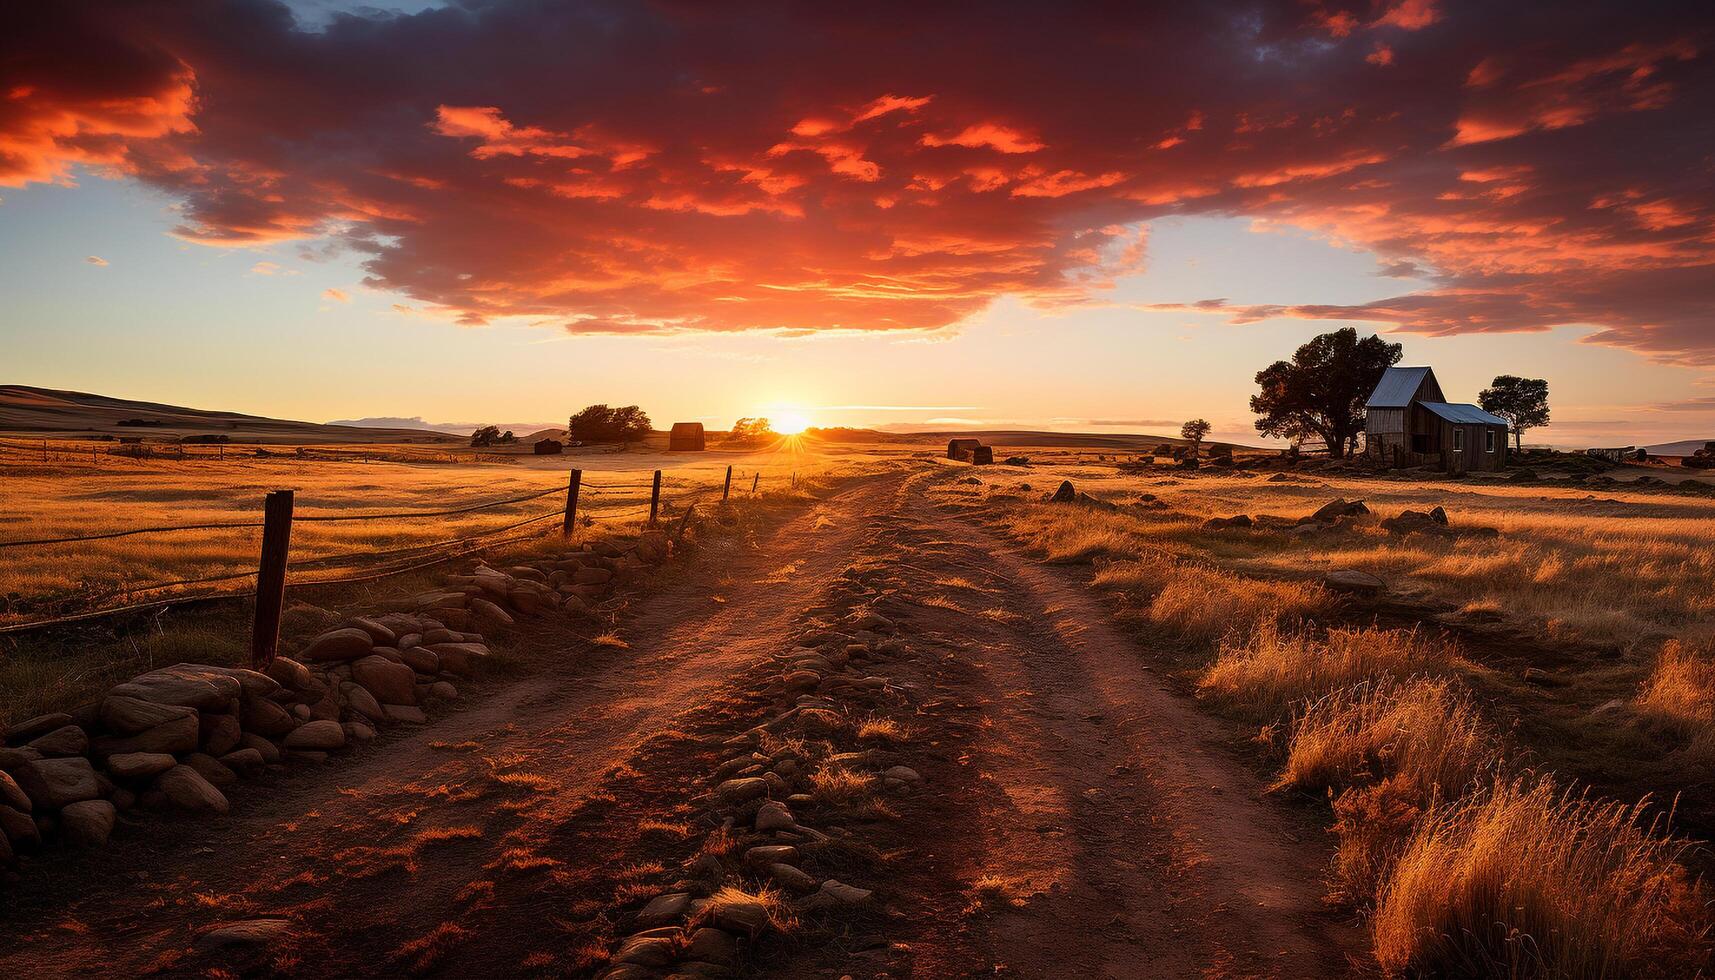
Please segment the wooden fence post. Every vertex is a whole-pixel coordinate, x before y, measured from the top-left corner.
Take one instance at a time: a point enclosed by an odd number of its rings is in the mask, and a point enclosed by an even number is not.
[[[251,647],[251,667],[259,671],[266,670],[275,657],[283,602],[293,504],[293,490],[277,490],[269,493],[265,501],[264,526],[257,584],[256,608]]]
[[[752,496],[756,494],[759,483],[760,475],[759,470],[753,477]]]
[[[574,468],[570,472],[564,516],[563,531],[563,537],[570,538],[574,532],[577,507],[581,486],[581,469]]]
[[[723,502],[727,501],[729,497],[733,473],[733,468],[730,464],[726,469],[725,480],[723,488]]]
[[[648,524],[653,527],[657,522],[662,475],[660,470],[654,471],[649,519]]]

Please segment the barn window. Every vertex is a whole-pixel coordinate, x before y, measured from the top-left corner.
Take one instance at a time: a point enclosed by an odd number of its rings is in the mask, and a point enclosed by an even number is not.
[[[1465,440],[1465,431],[1463,427],[1455,427],[1453,431],[1453,450],[1456,452],[1463,451]]]
[[[1487,429],[1485,432],[1485,451],[1491,454],[1496,451],[1496,435],[1494,429]]]

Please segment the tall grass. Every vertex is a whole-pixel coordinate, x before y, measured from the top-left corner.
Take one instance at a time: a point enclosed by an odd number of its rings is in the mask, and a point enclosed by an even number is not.
[[[1639,714],[1658,725],[1686,738],[1705,741],[1715,737],[1715,661],[1705,651],[1697,651],[1674,639],[1665,644],[1652,671],[1643,683],[1634,705]]]
[[[1449,644],[1414,631],[1342,628],[1331,629],[1321,636],[1306,630],[1286,630],[1273,621],[1265,621],[1248,635],[1235,633],[1222,640],[1215,662],[1205,671],[1198,684],[1200,693],[1258,718],[1281,718],[1298,706],[1334,691],[1377,677],[1406,675],[1445,669],[1458,659]]]
[[[1650,820],[1643,804],[1630,806],[1580,797],[1558,787],[1550,776],[1536,776],[1497,781],[1483,792],[1438,807],[1419,822],[1380,895],[1371,926],[1376,956],[1385,970],[1420,975],[1555,977],[1692,976],[1707,968],[1709,949],[1702,890],[1678,862],[1685,845],[1667,834],[1658,820]]]

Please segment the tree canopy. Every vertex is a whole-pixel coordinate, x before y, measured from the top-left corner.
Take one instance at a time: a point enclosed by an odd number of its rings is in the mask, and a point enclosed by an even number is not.
[[[1546,425],[1550,420],[1547,382],[1543,379],[1531,379],[1507,375],[1494,377],[1492,384],[1479,394],[1479,403],[1482,409],[1507,420],[1515,439],[1515,448],[1522,448],[1522,435],[1525,430]]]
[[[728,441],[739,443],[760,443],[774,438],[776,434],[767,418],[741,418],[734,422],[729,434]]]
[[[1184,423],[1181,430],[1181,437],[1191,443],[1194,451],[1200,448],[1201,442],[1207,437],[1212,425],[1205,419],[1194,419]]]
[[[484,447],[492,445],[501,440],[501,433],[497,425],[486,425],[480,427],[473,432],[470,443],[472,447]]]
[[[614,407],[596,403],[572,415],[568,422],[568,438],[587,443],[618,442],[624,443],[640,439],[648,435],[652,429],[651,419],[637,405]]]
[[[1255,424],[1259,432],[1267,436],[1297,440],[1312,434],[1322,438],[1335,458],[1343,457],[1354,446],[1365,421],[1364,404],[1387,368],[1398,362],[1402,355],[1402,345],[1387,342],[1374,335],[1360,339],[1356,329],[1349,327],[1319,335],[1299,347],[1290,361],[1278,361],[1257,373],[1256,381],[1261,390],[1250,399],[1251,410],[1260,416]]]

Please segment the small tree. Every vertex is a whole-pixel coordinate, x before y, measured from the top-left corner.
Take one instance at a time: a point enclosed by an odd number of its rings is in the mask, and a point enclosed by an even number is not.
[[[772,429],[769,418],[741,418],[735,421],[730,431],[728,440],[735,443],[752,444],[764,442],[774,438],[776,434]]]
[[[648,415],[635,405],[616,408],[613,415],[614,438],[623,443],[627,443],[647,437],[652,430],[652,423]]]
[[[568,424],[568,436],[575,440],[588,443],[607,442],[627,442],[647,436],[653,427],[648,415],[635,405],[612,408],[603,403],[589,406],[570,417]]]
[[[1185,422],[1181,430],[1181,437],[1191,444],[1191,455],[1196,456],[1200,455],[1201,444],[1208,434],[1212,425],[1205,419],[1196,419]]]
[[[1262,434],[1278,438],[1296,438],[1311,434],[1321,436],[1334,458],[1343,457],[1363,430],[1365,419],[1364,404],[1387,369],[1402,357],[1402,345],[1388,343],[1373,335],[1360,340],[1356,329],[1350,327],[1317,336],[1297,349],[1291,361],[1278,361],[1255,375],[1261,392],[1250,399],[1251,410],[1261,416],[1254,425]]]
[[[1480,393],[1479,403],[1483,410],[1507,420],[1515,439],[1515,449],[1522,450],[1522,435],[1525,430],[1546,425],[1550,419],[1547,382],[1543,379],[1530,379],[1507,375],[1495,377],[1491,386]]]
[[[501,438],[499,427],[491,424],[475,429],[471,437],[471,447],[486,447],[491,445]]]
[[[512,444],[516,442],[516,438],[512,430],[507,430],[496,440],[501,444]]]

